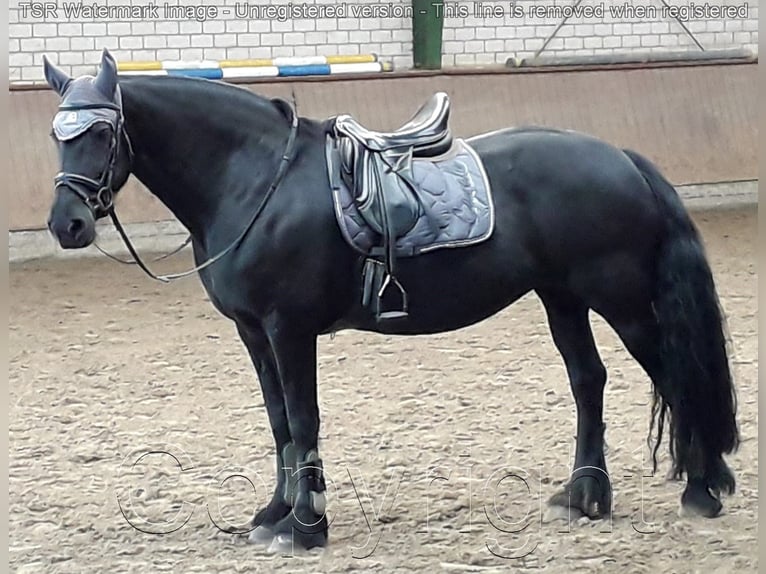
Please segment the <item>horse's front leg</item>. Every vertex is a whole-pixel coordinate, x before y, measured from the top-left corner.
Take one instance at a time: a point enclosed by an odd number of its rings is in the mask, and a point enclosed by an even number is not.
[[[247,348],[257,373],[276,447],[277,471],[277,478],[275,491],[269,504],[255,514],[250,526],[249,540],[252,542],[270,544],[274,537],[274,528],[277,523],[290,513],[291,507],[285,501],[284,493],[287,480],[283,452],[286,446],[290,444],[291,440],[282,387],[276,361],[269,341],[263,329],[260,325],[250,323],[246,325],[238,323],[237,328],[241,338]]]
[[[263,324],[271,344],[282,384],[291,440],[282,450],[286,481],[285,500],[293,510],[274,527],[276,536],[271,550],[282,552],[325,546],[328,538],[328,523],[325,513],[325,481],[322,461],[319,456],[318,439],[320,420],[317,399],[317,335],[304,331],[282,317],[273,317]]]

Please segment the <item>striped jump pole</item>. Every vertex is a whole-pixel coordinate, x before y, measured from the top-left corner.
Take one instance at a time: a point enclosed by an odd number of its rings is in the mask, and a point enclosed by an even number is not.
[[[307,57],[282,57],[271,59],[250,59],[214,61],[210,60],[190,61],[152,61],[118,62],[118,72],[122,75],[162,75],[194,77],[216,80],[224,80],[230,78],[288,77],[333,75],[363,73],[380,73],[394,70],[391,62],[381,62],[375,54],[365,55],[313,56]]]

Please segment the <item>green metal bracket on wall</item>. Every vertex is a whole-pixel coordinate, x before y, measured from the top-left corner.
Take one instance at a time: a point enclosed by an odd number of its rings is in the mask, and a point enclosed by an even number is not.
[[[441,70],[442,48],[442,36],[444,17],[444,0],[412,0],[413,61],[415,69]]]

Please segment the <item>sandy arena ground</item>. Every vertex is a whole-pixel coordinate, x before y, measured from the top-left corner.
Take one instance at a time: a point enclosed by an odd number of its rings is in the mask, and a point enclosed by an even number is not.
[[[607,388],[607,460],[614,484],[615,514],[611,522],[550,520],[544,502],[567,478],[574,442],[574,406],[562,362],[551,341],[539,301],[529,295],[490,320],[458,332],[409,339],[348,332],[320,340],[320,395],[322,414],[322,453],[330,486],[331,546],[321,555],[296,558],[270,554],[216,528],[215,523],[240,523],[270,497],[273,481],[272,441],[256,378],[232,325],[210,306],[196,277],[167,287],[151,281],[139,271],[103,259],[33,262],[11,267],[10,360],[10,552],[13,572],[239,572],[284,571],[557,572],[755,572],[757,568],[757,384],[756,209],[696,213],[708,248],[733,339],[735,373],[739,390],[742,448],[729,461],[738,478],[738,492],[725,500],[725,515],[713,520],[678,518],[681,484],[665,481],[668,462],[664,454],[658,475],[652,477],[645,442],[649,421],[650,385],[611,330],[595,317],[596,336],[611,379]],[[182,256],[162,270],[186,267],[187,258]]]

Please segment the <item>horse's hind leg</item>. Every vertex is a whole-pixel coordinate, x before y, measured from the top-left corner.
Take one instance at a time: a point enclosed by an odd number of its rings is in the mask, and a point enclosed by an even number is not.
[[[538,292],[546,310],[554,342],[562,356],[567,370],[577,410],[577,432],[574,470],[566,487],[550,499],[549,504],[574,509],[591,518],[599,518],[611,514],[611,483],[607,472],[604,451],[603,394],[606,381],[606,370],[597,352],[588,316],[589,308],[578,299],[568,293]]]
[[[241,338],[248,350],[257,373],[276,447],[277,475],[276,487],[272,498],[268,505],[256,513],[251,523],[250,542],[270,544],[273,538],[273,527],[282,519],[290,513],[291,507],[284,502],[284,491],[287,480],[283,450],[291,440],[282,387],[275,359],[268,339],[260,325],[242,325],[238,324],[237,328]]]
[[[660,418],[664,426],[666,412],[661,411],[663,406],[672,412],[674,400],[672,382],[664,376],[660,347],[661,335],[658,324],[650,308],[648,307],[641,312],[634,308],[628,317],[607,317],[608,321],[618,334],[629,352],[641,366],[652,381],[655,392],[655,409],[661,409],[654,415]],[[733,491],[734,477],[720,454],[706,452],[698,445],[692,445],[692,459],[699,462],[687,469],[687,485],[682,496],[682,504],[684,508],[701,515],[711,517],[718,515],[723,507],[718,497],[718,491]],[[654,462],[656,466],[656,456]]]

